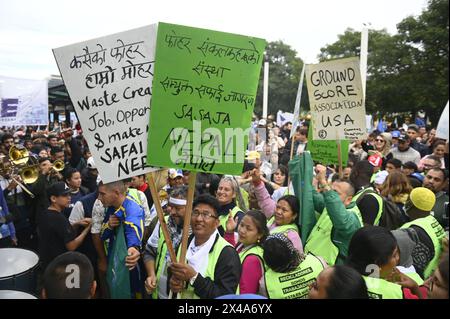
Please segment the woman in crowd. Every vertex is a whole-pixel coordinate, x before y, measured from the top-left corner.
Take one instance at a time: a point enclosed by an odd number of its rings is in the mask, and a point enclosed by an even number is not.
[[[448,252],[444,254],[438,267],[434,272],[428,283],[428,299],[449,299],[449,256]]]
[[[403,207],[407,200],[410,192],[412,191],[412,187],[407,176],[403,173],[397,170],[390,173],[386,178],[384,182],[381,187],[381,195],[387,198],[390,198],[393,202],[397,204],[401,211],[403,211]]]
[[[370,156],[372,152],[376,154],[382,158],[382,169],[384,169],[386,165],[387,160],[392,159],[392,155],[387,155],[390,153],[391,149],[391,145],[392,137],[390,133],[381,133],[375,137],[373,144],[373,151],[368,151]]]
[[[280,165],[271,177],[271,181],[270,184],[274,190],[276,190],[282,187],[286,187],[288,184],[288,169],[285,165]]]
[[[228,242],[234,246],[239,254],[242,266],[240,282],[238,290],[238,294],[257,294],[260,289],[259,284],[261,279],[264,274],[265,270],[262,245],[269,234],[269,231],[266,225],[266,218],[261,211],[251,210],[246,213],[239,224],[238,228],[237,239],[234,231],[236,228],[236,221],[229,216],[226,232],[224,237]]]
[[[366,284],[363,278],[356,270],[344,265],[334,265],[336,266],[326,268],[321,272],[317,278],[310,286],[309,295],[309,299],[368,299],[368,293]]]
[[[444,158],[446,146],[446,142],[443,140],[436,140],[432,146],[432,154],[424,156],[420,161],[418,167],[421,172],[424,168],[424,161],[431,155],[432,155],[440,159],[441,164],[440,168],[445,169],[445,160]]]
[[[65,180],[66,184],[70,189],[71,202],[69,207],[64,210],[64,215],[69,218],[72,209],[75,203],[81,199],[85,195],[89,193],[88,189],[81,185],[82,182],[81,173],[77,170],[73,168],[68,168],[65,173]]]
[[[414,294],[421,298],[422,295],[416,282],[407,276],[399,272],[396,267],[399,263],[400,257],[398,246],[394,235],[388,230],[382,227],[376,226],[367,226],[358,230],[354,235],[350,243],[348,256],[346,264],[360,273],[363,277],[366,283],[370,298],[377,299],[404,299],[404,289],[408,289]]]
[[[243,200],[237,181],[231,176],[224,176],[220,181],[216,194],[216,198],[217,198],[220,204],[220,208],[218,212],[219,217],[220,225],[218,229],[220,234],[222,235],[225,233],[227,221],[230,213],[233,219],[237,219],[237,225],[244,216],[245,207]],[[239,206],[236,204],[239,203]]]
[[[276,233],[269,236],[263,245],[264,251],[263,257],[267,267],[265,274],[260,283],[260,293],[270,299],[298,299],[307,298],[309,291],[309,285],[316,280],[322,270],[326,267],[326,263],[320,258],[312,255],[305,255],[300,253],[286,236],[280,233]],[[302,284],[298,284],[300,279]]]
[[[290,239],[296,249],[301,253],[303,252],[303,247],[299,234],[298,225],[297,227],[299,217],[300,205],[297,197],[290,195],[284,195],[276,202],[272,199],[264,186],[264,183],[261,178],[259,170],[255,169],[252,173],[252,181],[257,199],[263,213],[268,219],[267,225],[271,234],[278,233],[283,233]]]

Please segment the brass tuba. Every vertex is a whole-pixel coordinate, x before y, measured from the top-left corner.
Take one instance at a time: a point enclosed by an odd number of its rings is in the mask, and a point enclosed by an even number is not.
[[[31,165],[33,166],[28,166],[24,168],[19,171],[19,174],[24,183],[29,184],[36,182],[39,176],[39,169],[37,165]]]
[[[17,166],[23,165],[27,163],[29,159],[29,154],[28,150],[24,147],[20,145],[13,145],[9,150],[9,159],[10,157],[12,163]]]

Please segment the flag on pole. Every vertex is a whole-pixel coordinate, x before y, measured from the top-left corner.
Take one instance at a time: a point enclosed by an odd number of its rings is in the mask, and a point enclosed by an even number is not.
[[[313,188],[312,184],[313,174],[313,162],[310,153],[306,151],[301,154],[294,157],[289,163],[289,171],[295,195],[299,200],[300,204],[299,229],[300,229],[302,242],[305,243],[309,235],[316,223],[316,219],[313,201]]]

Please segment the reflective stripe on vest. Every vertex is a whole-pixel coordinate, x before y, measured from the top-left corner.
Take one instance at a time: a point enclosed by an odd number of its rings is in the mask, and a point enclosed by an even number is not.
[[[428,264],[425,269],[423,274],[425,279],[431,276],[436,268],[438,267],[439,261],[441,255],[442,247],[442,239],[445,235],[444,228],[440,224],[433,216],[430,215],[424,218],[420,218],[405,224],[400,228],[404,229],[408,228],[413,225],[422,228],[427,234],[433,242],[434,252],[434,257]]]
[[[225,247],[232,247],[224,238],[219,235],[216,235],[216,241],[211,252],[209,253],[208,258],[208,264],[204,275],[201,275],[205,278],[208,278],[214,282],[214,275],[217,262],[220,255],[222,251]],[[200,299],[200,297],[196,295],[194,291],[194,286],[193,288],[188,281],[188,287],[181,294],[181,299]],[[179,261],[181,253],[181,249],[179,249],[177,257]],[[191,239],[194,240],[196,239]]]
[[[159,287],[159,279],[165,267],[165,261],[167,254],[167,246],[165,242],[164,237],[161,226],[159,226],[159,237],[157,249],[157,253],[155,266],[156,282],[156,287],[152,294],[153,299],[158,299]],[[169,216],[165,216],[166,225],[168,222]]]
[[[219,218],[220,224],[223,228],[224,231],[226,231],[226,222],[227,224],[229,214],[225,214],[227,215],[220,215]],[[232,218],[234,219],[237,213],[241,211],[243,211],[237,206],[236,206],[231,210]]]
[[[242,265],[244,264],[244,260],[249,256],[254,256],[258,257],[262,266],[263,276],[266,268],[265,263],[263,257],[263,252],[264,252],[262,247],[258,245],[253,245],[253,246],[247,249],[245,249],[239,253],[239,257]],[[238,286],[236,293],[236,294],[240,294],[240,287]]]
[[[293,223],[284,225],[278,226],[277,225],[274,229],[270,230],[270,234],[281,233],[285,234],[290,230],[296,231],[298,234],[299,232],[298,226]],[[273,215],[269,220],[267,224],[267,228],[268,227],[272,226],[275,222],[275,218]]]
[[[373,225],[376,226],[378,226],[383,212],[383,201],[382,197],[375,193],[376,192],[372,189],[374,188],[368,188],[361,191],[352,198],[352,203],[354,202],[356,203],[360,196],[361,197],[363,195],[369,194],[373,196],[377,200],[379,207],[378,213]],[[367,192],[366,190],[373,190]],[[361,212],[361,216],[362,214],[364,212]]]
[[[378,278],[363,276],[367,286],[369,298],[372,299],[403,299],[403,293],[402,288],[400,285],[386,281],[386,280]]]
[[[324,268],[323,264],[316,256],[310,255],[306,255],[306,257],[295,270],[288,273],[279,273],[275,272],[271,269],[268,269],[265,273],[265,281],[267,296],[271,299],[304,299],[308,297],[310,284],[315,280]]]
[[[310,234],[306,242],[304,249],[305,253],[310,253],[316,256],[323,257],[327,263],[331,266],[335,264],[339,255],[339,249],[334,243],[332,239],[332,235],[333,225],[330,217],[328,213],[326,207]],[[360,222],[361,228],[363,225],[362,218],[356,205],[347,211],[351,213],[355,214]]]

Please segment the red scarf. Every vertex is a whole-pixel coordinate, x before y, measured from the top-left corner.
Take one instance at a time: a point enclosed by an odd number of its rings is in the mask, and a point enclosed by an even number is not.
[[[144,192],[147,190],[148,186],[148,185],[149,184],[145,183],[140,187],[138,189],[139,191]]]

